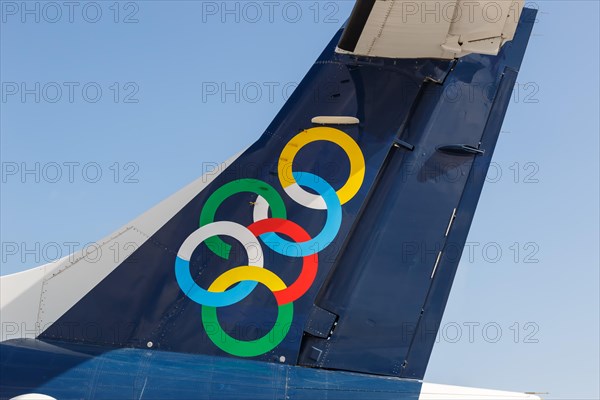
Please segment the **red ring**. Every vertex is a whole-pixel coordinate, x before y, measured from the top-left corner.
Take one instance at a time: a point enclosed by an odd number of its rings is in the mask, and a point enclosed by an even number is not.
[[[318,257],[316,253],[315,254],[303,257],[303,263],[302,270],[296,281],[285,289],[280,291],[273,292],[279,306],[295,301],[307,292],[316,278],[318,267]],[[255,222],[247,228],[257,237],[263,234],[271,232],[284,234],[288,236],[297,243],[311,240],[310,236],[302,227],[291,221],[277,218],[270,218]]]

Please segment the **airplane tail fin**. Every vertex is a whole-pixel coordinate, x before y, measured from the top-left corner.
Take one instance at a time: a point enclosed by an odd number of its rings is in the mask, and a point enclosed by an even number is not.
[[[335,36],[284,107],[257,142],[208,179],[202,178],[98,244],[97,255],[79,256],[13,276],[2,277],[2,321],[14,333],[3,332],[3,341],[17,335],[22,323],[35,326],[38,339],[54,342],[81,342],[107,347],[131,347],[242,358],[305,366],[422,379],[511,94],[532,27],[534,11],[524,10],[512,41],[506,42],[495,55],[470,54],[460,57],[393,59],[335,52],[342,31]]]

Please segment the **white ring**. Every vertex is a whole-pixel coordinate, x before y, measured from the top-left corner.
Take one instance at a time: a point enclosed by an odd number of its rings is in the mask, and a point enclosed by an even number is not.
[[[198,229],[188,236],[179,249],[177,256],[185,261],[189,261],[195,249],[208,238],[219,235],[225,235],[233,238],[242,244],[246,251],[248,259],[248,265],[263,267],[263,254],[261,246],[257,239],[252,232],[242,225],[228,221],[218,221],[203,226]],[[251,258],[251,249],[255,249],[257,253],[255,258]]]

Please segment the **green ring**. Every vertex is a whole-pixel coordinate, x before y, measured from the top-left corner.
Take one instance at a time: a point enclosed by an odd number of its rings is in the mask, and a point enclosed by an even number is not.
[[[285,204],[279,193],[270,185],[260,180],[254,179],[240,179],[227,183],[218,189],[207,199],[200,216],[199,225],[201,227],[210,223],[214,222],[217,209],[226,199],[235,194],[243,192],[249,192],[254,193],[264,198],[270,206],[273,218],[287,219]],[[205,240],[205,243],[212,252],[224,259],[228,259],[231,248],[232,247],[217,236]]]
[[[254,357],[268,352],[280,344],[287,335],[290,329],[293,318],[293,303],[286,303],[288,304],[278,306],[278,314],[277,319],[271,331],[261,338],[251,341],[244,341],[233,338],[223,330],[218,320],[217,311],[217,307],[202,306],[202,320],[205,332],[214,344],[222,350],[232,355],[242,357]],[[207,325],[210,327],[215,327],[214,333],[212,329],[208,329]],[[281,327],[277,333],[274,329],[278,327]]]

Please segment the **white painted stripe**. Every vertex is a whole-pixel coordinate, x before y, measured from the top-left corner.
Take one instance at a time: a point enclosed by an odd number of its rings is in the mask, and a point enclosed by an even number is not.
[[[531,394],[485,389],[446,385],[426,383],[424,382],[419,396],[419,400],[542,400],[538,396]]]
[[[442,254],[442,252],[441,250],[438,254],[433,270],[430,278],[433,279],[433,278],[435,274]]]
[[[451,227],[452,226],[456,216],[456,208],[454,208],[449,222],[447,228],[446,233],[445,231],[445,236],[449,236],[448,235],[450,231]]]
[[[353,125],[361,123],[358,118],[349,116],[318,116],[311,119],[312,124],[330,125]]]

